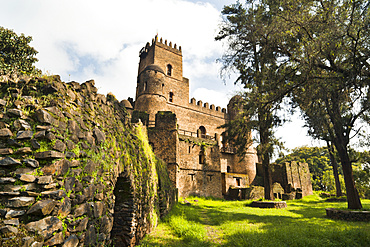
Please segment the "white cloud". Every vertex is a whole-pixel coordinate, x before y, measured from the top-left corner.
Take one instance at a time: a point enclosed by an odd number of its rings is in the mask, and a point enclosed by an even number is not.
[[[111,0],[65,0],[61,1],[39,0],[0,0],[1,11],[0,20],[2,26],[33,37],[32,45],[39,51],[37,67],[54,74],[59,74],[64,81],[74,80],[79,82],[94,79],[100,93],[112,92],[119,100],[135,96],[135,92],[139,50],[158,33],[160,37],[182,46],[184,65],[184,76],[190,79],[191,97],[223,107],[227,106],[228,101],[235,89],[231,79],[225,87],[219,76],[220,65],[215,63],[215,59],[222,56],[222,43],[214,41],[220,21],[220,12],[222,4],[230,4],[236,1],[228,0],[205,0],[201,1],[193,0],[137,0],[133,1]]]
[[[103,93],[114,90],[117,98],[121,99],[134,96],[136,81],[139,49],[153,38],[157,31],[165,39],[182,46],[184,58],[191,63],[188,67],[199,68],[196,74],[201,75],[201,69],[206,69],[205,71],[217,73],[212,58],[220,53],[220,44],[214,41],[214,37],[220,18],[220,11],[208,3],[195,3],[179,0],[150,0],[128,1],[110,0],[106,1],[94,0],[87,1],[79,0],[49,1],[50,0],[27,1],[16,0],[3,3],[0,21],[5,27],[13,29],[18,33],[22,32],[32,36],[34,40],[32,44],[39,52],[38,56],[39,60],[37,66],[44,70],[54,74],[60,74],[64,80],[75,80],[81,82],[94,78]],[[192,80],[190,70],[189,75],[183,74]],[[199,66],[200,62],[204,66]]]

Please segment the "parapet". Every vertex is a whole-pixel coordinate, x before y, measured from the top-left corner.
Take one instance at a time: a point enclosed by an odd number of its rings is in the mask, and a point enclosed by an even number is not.
[[[155,38],[152,39],[152,43],[147,42],[146,46],[141,49],[139,56],[146,55],[149,51],[151,49],[156,45],[160,47],[164,48],[173,52],[179,55],[182,55],[182,50],[181,46],[177,46],[177,44],[172,45],[172,44],[171,40],[168,44],[167,40],[163,40],[163,38],[160,38],[158,41],[158,35],[156,35]]]
[[[220,106],[215,107],[215,105],[213,104],[210,105],[208,102],[203,103],[201,100],[197,101],[196,100],[195,98],[191,98],[189,105],[194,107],[191,108],[199,110],[207,110],[211,112],[209,113],[213,112],[218,113],[216,112],[223,113],[227,114],[227,110],[225,108],[221,108]]]

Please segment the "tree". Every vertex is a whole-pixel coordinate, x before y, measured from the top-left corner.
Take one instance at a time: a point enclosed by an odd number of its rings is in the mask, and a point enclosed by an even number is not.
[[[296,99],[307,102],[303,105],[315,104],[320,105],[320,110],[315,113],[308,107],[302,107],[306,122],[316,134],[322,133],[320,128],[324,128],[338,152],[343,171],[347,194],[348,207],[352,209],[360,209],[362,206],[354,182],[351,161],[349,157],[349,142],[352,135],[356,134],[355,124],[369,112],[370,106],[369,98],[370,94],[369,90],[370,58],[369,2],[361,0],[334,0],[330,1],[300,0],[293,3],[289,1],[284,1],[280,11],[277,15],[276,21],[280,23],[285,35],[284,42],[277,44],[277,48],[287,55],[291,67],[296,68],[296,75],[290,79],[295,82],[294,94]]]
[[[320,112],[315,112],[309,107],[302,109],[307,123],[317,133],[323,133],[319,130],[324,127],[336,149],[342,165],[347,195],[348,209],[358,209],[362,207],[354,182],[351,161],[349,157],[349,141],[352,135],[356,134],[355,123],[369,115],[370,103],[369,81],[370,67],[370,21],[369,2],[364,0],[283,0],[279,1],[267,0],[249,0],[246,5],[246,9],[257,9],[262,8],[265,18],[258,18],[257,12],[251,13],[252,17],[244,15],[240,10],[227,19],[231,25],[229,33],[221,29],[219,36],[224,37],[232,36],[240,41],[229,40],[229,49],[235,52],[233,60],[232,53],[229,61],[237,61],[233,63],[226,64],[240,72],[242,81],[260,80],[266,78],[257,75],[273,75],[269,78],[270,88],[265,83],[263,89],[267,97],[263,106],[273,103],[287,95],[293,96],[294,100],[300,99],[308,107],[310,103],[319,105]],[[263,65],[259,68],[268,68],[266,73],[252,73],[256,63],[251,56],[253,48],[247,46],[252,40],[265,41],[257,44],[255,52],[258,56],[262,49],[268,46],[268,53],[274,59],[256,62]],[[227,8],[241,9],[245,9],[242,4],[238,3]],[[248,29],[250,22],[259,29]],[[249,49],[249,53],[244,51]]]
[[[229,6],[225,6],[222,13],[225,17],[223,25],[215,40],[227,40],[228,46],[228,53],[222,57],[223,67],[224,71],[235,70],[240,74],[235,83],[240,83],[244,85],[245,91],[241,93],[239,100],[235,103],[234,107],[238,107],[239,111],[235,118],[225,125],[228,141],[236,147],[240,156],[244,157],[245,150],[251,145],[251,141],[250,136],[251,130],[256,130],[259,134],[257,152],[261,160],[264,173],[265,199],[274,200],[270,167],[270,159],[274,151],[274,145],[278,144],[273,132],[273,128],[279,125],[281,121],[276,113],[280,106],[282,98],[276,98],[274,93],[270,88],[276,88],[279,84],[276,71],[277,67],[278,54],[274,53],[272,49],[274,42],[272,34],[279,32],[274,25],[265,5],[251,5],[246,9],[239,3]],[[274,100],[270,101],[271,98],[275,98]]]
[[[38,52],[32,47],[28,44],[32,41],[32,37],[22,34],[18,36],[14,31],[7,29],[3,27],[0,27],[0,74],[14,73],[35,74],[40,72],[33,64],[39,60],[35,56]]]

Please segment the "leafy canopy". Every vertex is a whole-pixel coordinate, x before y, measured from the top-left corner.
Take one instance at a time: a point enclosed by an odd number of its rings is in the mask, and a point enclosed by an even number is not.
[[[36,74],[40,72],[33,64],[39,60],[35,57],[38,52],[32,47],[28,44],[32,41],[32,36],[25,36],[24,34],[18,35],[13,31],[0,26],[0,74],[18,73],[29,74]]]

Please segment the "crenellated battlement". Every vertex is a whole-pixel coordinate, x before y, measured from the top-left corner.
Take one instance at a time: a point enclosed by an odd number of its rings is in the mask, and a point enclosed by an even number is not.
[[[151,49],[157,45],[158,46],[162,48],[164,48],[179,55],[182,55],[182,50],[181,46],[177,46],[176,42],[174,45],[173,45],[171,41],[168,42],[166,38],[165,40],[161,37],[159,40],[158,35],[156,35],[152,40],[151,45],[148,41],[146,44],[146,46],[141,49],[139,57],[140,56],[148,54]]]
[[[216,108],[214,104],[211,104],[210,106],[208,102],[202,103],[204,102],[200,100],[198,101],[197,102],[195,98],[192,98],[189,104],[195,109],[202,110],[215,111],[213,112],[227,113],[227,112],[226,108],[221,108],[220,106],[216,106]]]

